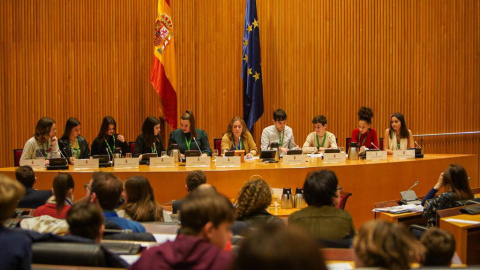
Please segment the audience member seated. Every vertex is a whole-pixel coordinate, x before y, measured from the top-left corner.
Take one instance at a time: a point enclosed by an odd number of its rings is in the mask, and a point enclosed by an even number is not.
[[[349,213],[344,210],[336,208],[339,202],[340,192],[341,188],[338,184],[337,178],[334,172],[327,170],[320,170],[308,174],[303,187],[304,197],[308,207],[296,212],[289,216],[287,224],[301,227],[312,234],[314,238],[318,240],[325,239],[342,239],[354,237],[355,231],[352,218]]]
[[[420,240],[424,246],[426,250],[424,258],[422,262],[422,266],[427,267],[433,267],[444,266],[449,267],[452,261],[455,252],[456,246],[455,240],[453,236],[448,232],[439,228],[433,227],[426,231],[422,236]]]
[[[466,170],[460,164],[451,164],[444,172],[440,174],[438,181],[422,201],[422,205],[424,205],[423,217],[427,219],[427,227],[432,227],[436,225],[436,212],[442,209],[451,208],[456,206],[456,201],[462,200],[473,199],[474,195],[470,187]],[[434,198],[435,195],[441,187],[445,187],[447,192],[445,192]]]
[[[182,235],[179,235],[174,242],[168,242],[157,247],[153,247],[143,252],[141,257],[130,269],[136,270],[141,269],[205,269],[218,270],[229,269],[233,260],[233,254],[224,250],[229,243],[232,235],[229,229],[234,219],[233,207],[231,203],[227,198],[212,191],[202,190],[198,190],[189,194],[183,202],[180,211],[180,215]]]
[[[424,249],[420,242],[416,240],[402,224],[395,224],[389,223],[383,220],[373,220],[363,224],[355,237],[353,246],[355,254],[354,259],[356,268],[368,267],[372,267],[384,269],[410,269],[410,264],[415,261],[419,261],[423,255]]]
[[[120,198],[123,191],[123,185],[119,178],[110,173],[97,172],[93,174],[90,186],[90,202],[98,204],[102,208],[105,219],[107,222],[112,223],[118,226],[122,229],[129,229],[133,232],[145,232],[145,228],[138,222],[119,217],[114,210]]]
[[[48,215],[52,217],[61,219],[65,219],[66,215],[72,204],[73,200],[74,181],[71,175],[67,173],[59,173],[54,179],[53,184],[54,196],[48,199],[47,203],[45,205],[41,206],[35,211],[34,216],[36,217],[44,215]]]
[[[37,190],[32,187],[36,182],[36,178],[33,169],[29,166],[21,166],[16,169],[15,174],[16,178],[25,188],[25,195],[18,204],[18,208],[36,208],[40,206],[45,204],[48,199],[52,196],[52,190]]]
[[[205,174],[200,170],[194,170],[189,173],[186,178],[186,186],[185,184],[186,189],[189,193],[193,191],[199,186],[206,183],[207,180]],[[172,213],[174,214],[178,214],[178,211],[183,201],[181,198],[181,200],[177,200],[173,202],[172,207]]]
[[[276,224],[270,224],[254,232],[243,241],[239,249],[238,254],[232,270],[322,270],[327,270],[325,262],[316,242],[304,232],[296,228],[290,227],[280,226]]]
[[[102,238],[103,234],[105,228],[103,222],[104,220],[102,211],[97,205],[86,202],[73,205],[68,213],[67,212],[66,220],[69,226],[68,234],[78,236],[89,239],[93,240],[96,242],[100,243]]]
[[[140,222],[150,222],[154,221],[161,222],[165,221],[163,207],[155,201],[153,189],[150,184],[147,178],[140,176],[131,176],[125,180],[123,195],[125,202],[116,213],[121,217],[134,220]],[[169,215],[166,212],[165,215]]]
[[[26,269],[30,269],[31,259],[31,241],[25,236],[3,226],[4,222],[13,215],[18,202],[24,194],[25,190],[22,185],[11,179],[0,174],[0,242],[2,246],[0,249],[0,269],[17,269],[21,270]]]
[[[247,223],[251,227],[259,227],[264,224],[271,223],[283,224],[283,221],[279,218],[271,214],[266,210],[272,202],[272,196],[271,189],[267,182],[259,175],[254,175],[245,184],[240,191],[236,203],[235,216],[236,220],[243,221]]]

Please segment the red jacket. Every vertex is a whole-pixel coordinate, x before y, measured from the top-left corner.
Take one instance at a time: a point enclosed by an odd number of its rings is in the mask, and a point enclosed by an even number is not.
[[[356,129],[352,131],[351,143],[352,142],[356,142],[358,143],[358,147],[364,146],[367,148],[372,149],[376,149],[371,145],[372,141],[378,149],[379,148],[379,144],[376,130],[375,129],[371,129],[366,133],[361,135],[359,141],[359,137],[360,133],[359,129]],[[348,148],[349,146],[350,145],[345,146]]]
[[[65,219],[67,214],[67,213],[71,207],[71,206],[66,203],[65,204],[62,210],[58,213],[57,212],[57,205],[52,203],[46,203],[46,204],[37,208],[34,214],[35,217],[44,215],[48,215],[55,218],[61,219]]]

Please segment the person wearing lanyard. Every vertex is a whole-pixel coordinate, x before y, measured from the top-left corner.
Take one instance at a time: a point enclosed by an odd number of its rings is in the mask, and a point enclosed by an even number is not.
[[[130,152],[129,146],[122,134],[116,134],[116,122],[114,118],[110,116],[107,116],[103,118],[100,130],[98,135],[92,144],[91,151],[91,156],[98,155],[109,155],[111,159],[114,153],[120,150],[123,155]]]
[[[243,119],[236,115],[230,122],[228,126],[227,131],[223,136],[221,145],[222,153],[226,151],[237,150],[245,150],[246,155],[244,156],[247,158],[251,158],[257,154],[257,147],[250,132],[249,132]]]
[[[70,164],[74,164],[76,159],[86,159],[90,158],[90,151],[88,143],[84,137],[80,136],[81,132],[81,124],[78,119],[72,117],[67,120],[65,126],[64,132],[62,136],[59,140],[59,144],[60,150],[65,158],[67,158]]]
[[[384,149],[386,149],[388,154],[392,155],[394,150],[406,150],[409,148],[414,148],[415,146],[412,132],[406,126],[404,115],[400,113],[393,113],[390,118],[390,128],[385,130],[384,138]]]
[[[207,133],[204,130],[196,128],[195,123],[195,117],[191,111],[187,110],[181,117],[180,122],[180,128],[175,130],[171,132],[169,142],[169,150],[173,144],[177,144],[180,150],[182,159],[185,158],[184,154],[186,150],[200,150],[203,156],[211,156],[212,153],[208,139]]]
[[[43,157],[46,159],[44,164],[48,164],[48,159],[52,158],[56,158],[60,157],[59,147],[57,142],[56,131],[56,124],[54,120],[48,117],[42,117],[37,123],[34,136],[29,139],[25,144],[23,150],[20,160],[41,158]]]
[[[133,152],[133,156],[136,157],[142,158],[142,154],[150,153],[154,153],[160,155],[162,151],[165,151],[162,140],[160,134],[160,120],[154,117],[150,116],[145,119],[145,120],[142,126],[142,134],[138,135],[138,136],[135,142],[135,147]]]
[[[272,125],[263,129],[262,133],[261,142],[261,150],[269,150],[270,146],[274,143],[279,143],[279,148],[282,153],[286,153],[290,149],[295,149],[299,147],[294,143],[294,138],[292,129],[286,125],[287,116],[284,110],[278,108],[273,114]]]
[[[371,128],[372,124],[373,112],[371,108],[367,107],[361,107],[357,113],[358,117],[358,128],[352,131],[351,142],[357,143],[360,149],[359,153],[363,153],[366,150],[370,148],[376,149],[379,148],[378,139],[376,130]]]
[[[326,131],[327,127],[327,121],[326,117],[322,115],[318,115],[313,118],[312,123],[315,131],[311,133],[307,136],[306,140],[302,148],[303,153],[315,153],[322,152],[326,149],[333,148],[337,148],[336,138],[334,134]]]

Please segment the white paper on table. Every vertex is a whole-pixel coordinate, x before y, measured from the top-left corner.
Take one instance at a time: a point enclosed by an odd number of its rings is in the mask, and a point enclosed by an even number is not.
[[[121,258],[130,265],[134,264],[140,257],[140,255],[120,255],[120,259]]]
[[[322,158],[323,157],[323,153],[319,153],[321,154],[307,154],[308,157],[313,158]]]
[[[327,264],[327,269],[330,270],[338,270],[349,269],[353,269],[351,265],[348,263],[329,263],[331,264]]]
[[[450,222],[460,223],[467,224],[474,224],[472,225],[480,224],[480,222],[479,221],[475,221],[459,219],[449,218],[450,219],[446,219],[445,221]]]

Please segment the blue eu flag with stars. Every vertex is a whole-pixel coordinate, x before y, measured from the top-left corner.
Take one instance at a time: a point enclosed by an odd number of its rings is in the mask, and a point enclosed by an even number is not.
[[[243,98],[244,116],[248,129],[251,130],[254,124],[262,115],[264,111],[263,96],[263,91],[261,65],[260,48],[259,25],[256,6],[256,0],[247,0],[245,18],[245,22],[243,42],[242,68],[243,90]]]

